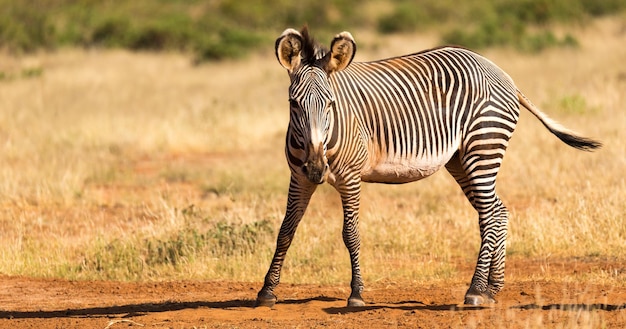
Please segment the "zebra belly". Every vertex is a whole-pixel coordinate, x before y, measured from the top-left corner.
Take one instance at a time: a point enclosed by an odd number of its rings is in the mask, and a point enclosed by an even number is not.
[[[429,159],[388,159],[362,171],[361,180],[365,182],[379,183],[400,184],[416,181],[427,177],[433,174],[448,162],[451,156],[440,157]]]

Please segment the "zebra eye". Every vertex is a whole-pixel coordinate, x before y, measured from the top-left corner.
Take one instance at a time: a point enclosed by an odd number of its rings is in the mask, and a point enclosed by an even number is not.
[[[299,106],[298,102],[295,100],[294,99],[290,99],[289,101],[291,109],[292,108],[298,108]]]

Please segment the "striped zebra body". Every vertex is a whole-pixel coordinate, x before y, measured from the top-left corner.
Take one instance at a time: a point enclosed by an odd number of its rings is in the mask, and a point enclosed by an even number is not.
[[[345,69],[330,76],[330,80],[336,100],[337,116],[344,118],[354,116],[363,132],[363,145],[367,145],[367,159],[363,164],[361,179],[366,182],[405,183],[429,176],[445,165],[458,150],[477,150],[478,145],[467,145],[477,141],[471,137],[479,134],[482,142],[486,133],[496,138],[488,141],[490,145],[499,144],[495,152],[503,152],[519,115],[519,105],[516,95],[516,89],[509,77],[505,75],[495,76],[491,74],[495,67],[492,63],[465,49],[448,47],[407,56],[369,63],[354,63]],[[468,77],[484,83],[479,90],[471,90],[474,86]],[[488,120],[491,126],[480,125]],[[467,116],[473,113],[479,114],[472,118]],[[496,95],[505,95],[501,99]]]
[[[343,238],[350,255],[352,270],[351,294],[347,301],[349,306],[364,306],[361,294],[363,287],[359,262],[360,239],[358,229],[361,182],[394,183],[407,183],[427,177],[443,167],[453,176],[478,214],[481,239],[481,246],[474,275],[470,287],[465,296],[465,304],[495,303],[494,297],[504,284],[505,243],[507,231],[508,212],[495,192],[495,180],[507,146],[519,117],[520,104],[530,110],[554,134],[569,145],[582,149],[591,149],[601,146],[596,142],[576,135],[545,116],[518,90],[510,77],[490,61],[464,48],[444,47],[409,55],[371,62],[351,63],[357,47],[351,35],[345,31],[334,38],[329,51],[321,49],[309,36],[306,27],[301,33],[289,28],[276,40],[276,52],[279,63],[289,71],[290,122],[286,139],[286,155],[291,174],[286,214],[279,232],[275,253],[256,304],[271,306],[277,301],[273,291],[279,281],[281,267],[298,225],[318,184],[329,182],[341,195],[344,215]]]

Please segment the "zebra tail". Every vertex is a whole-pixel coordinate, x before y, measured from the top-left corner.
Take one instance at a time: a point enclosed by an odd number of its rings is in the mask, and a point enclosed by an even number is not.
[[[553,134],[566,144],[577,149],[585,151],[592,151],[601,147],[603,143],[586,137],[583,137],[571,130],[563,126],[549,117],[533,104],[521,91],[517,90],[517,93],[520,104],[522,105],[541,121],[542,124]]]

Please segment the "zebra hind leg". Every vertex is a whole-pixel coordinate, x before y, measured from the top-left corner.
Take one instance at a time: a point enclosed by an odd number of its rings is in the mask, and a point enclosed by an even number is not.
[[[495,296],[501,290],[504,285],[505,255],[508,215],[507,210],[497,196],[495,196],[496,200],[492,210],[483,215],[479,211],[481,238],[481,246],[474,276],[471,285],[466,294],[464,304],[477,305],[488,303],[496,303]]]
[[[472,205],[478,211],[481,240],[481,244],[474,275],[470,287],[466,293],[464,304],[477,305],[491,303],[496,303],[495,296],[501,289],[504,284],[505,247],[508,217],[508,212],[495,193],[495,178],[498,168],[492,171],[490,178],[491,184],[485,184],[485,174],[481,175],[480,182],[474,182],[467,173],[463,166],[457,152],[446,165],[446,169],[455,179]],[[480,166],[472,166],[476,168]]]
[[[503,288],[504,284],[505,261],[506,251],[506,240],[508,228],[508,212],[506,208],[498,198],[497,203],[497,211],[494,212],[494,217],[497,223],[497,227],[496,229],[497,235],[495,240],[488,280],[488,288],[491,295],[494,296]]]

